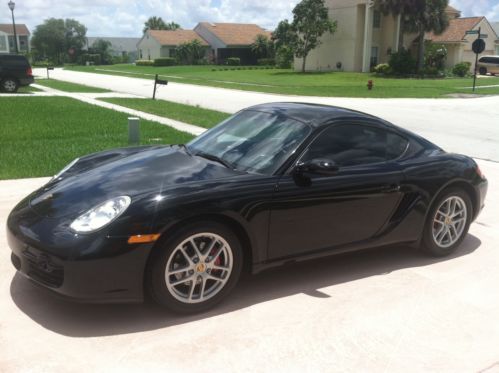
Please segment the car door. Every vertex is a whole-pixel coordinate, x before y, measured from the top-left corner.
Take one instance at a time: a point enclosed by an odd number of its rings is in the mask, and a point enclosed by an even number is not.
[[[312,173],[296,175],[291,169],[280,178],[272,203],[269,237],[269,260],[325,250],[370,239],[379,231],[391,216],[402,196],[399,186],[403,178],[401,168],[396,161],[406,150],[408,141],[401,136],[382,127],[355,123],[332,125],[320,133],[311,143],[299,159],[298,163],[318,158],[332,160],[338,167],[338,171],[333,175],[324,175]]]

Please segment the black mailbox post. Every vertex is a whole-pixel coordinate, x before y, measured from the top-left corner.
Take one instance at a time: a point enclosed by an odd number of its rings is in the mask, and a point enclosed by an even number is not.
[[[155,100],[156,91],[157,87],[157,85],[167,85],[169,81],[161,79],[158,78],[158,74],[156,74],[155,77],[154,88],[153,95],[152,99]]]

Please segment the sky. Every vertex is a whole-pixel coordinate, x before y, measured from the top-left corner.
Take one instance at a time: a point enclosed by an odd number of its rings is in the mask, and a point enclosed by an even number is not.
[[[87,36],[106,36],[141,37],[144,22],[151,16],[161,16],[166,22],[175,21],[186,29],[193,28],[199,21],[254,23],[272,31],[279,21],[286,18],[291,18],[293,8],[299,0],[140,0],[65,0],[61,1],[49,0],[14,0],[16,4],[15,13],[16,23],[25,23],[32,32],[38,24],[51,17],[60,18],[73,18],[84,24],[88,29]],[[486,16],[489,21],[499,21],[499,0],[451,0],[449,4],[462,11],[462,16]],[[10,11],[7,5],[8,0],[3,0],[4,4],[0,4],[0,23],[11,23]]]

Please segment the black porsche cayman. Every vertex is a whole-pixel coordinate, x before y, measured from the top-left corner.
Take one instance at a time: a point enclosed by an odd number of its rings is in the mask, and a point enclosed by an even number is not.
[[[86,156],[73,161],[44,186],[27,197],[16,206],[8,218],[7,233],[14,266],[25,276],[63,296],[86,302],[124,302],[141,301],[146,291],[159,303],[177,312],[197,312],[207,309],[226,297],[234,287],[243,269],[255,272],[291,261],[397,243],[412,244],[435,256],[448,255],[459,246],[484,204],[488,184],[474,160],[466,156],[448,153],[423,138],[370,115],[337,107],[292,103],[275,103],[255,106],[240,112],[185,145],[136,147],[112,150]]]

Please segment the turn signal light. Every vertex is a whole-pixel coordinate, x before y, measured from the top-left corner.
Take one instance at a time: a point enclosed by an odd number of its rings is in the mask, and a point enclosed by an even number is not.
[[[160,234],[151,234],[147,235],[136,235],[132,236],[128,239],[128,243],[131,244],[146,243],[155,242],[160,236]]]

